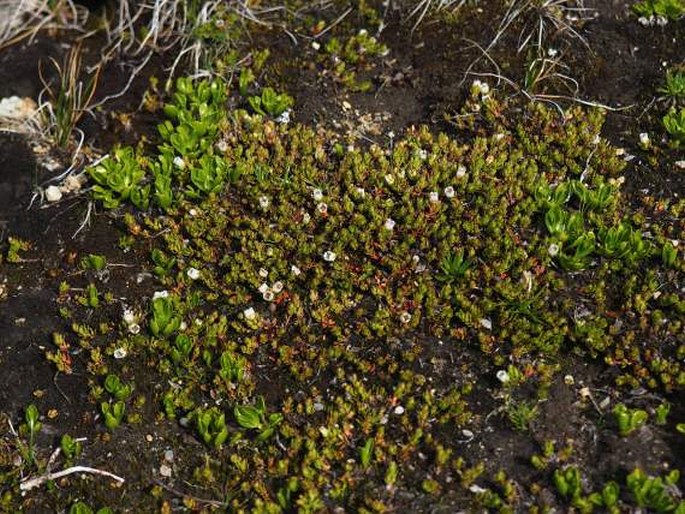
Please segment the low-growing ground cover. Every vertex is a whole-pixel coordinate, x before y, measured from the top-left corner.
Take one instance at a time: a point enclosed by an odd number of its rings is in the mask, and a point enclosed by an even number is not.
[[[685,356],[682,235],[683,227],[680,58],[674,46],[682,30],[680,15],[656,12],[661,28],[643,12],[578,2],[420,2],[402,7],[360,2],[349,6],[206,4],[181,24],[161,18],[188,36],[169,39],[196,59],[186,63],[152,53],[123,98],[113,98],[79,126],[80,116],[49,116],[53,123],[68,120],[44,136],[81,162],[53,183],[43,170],[34,181],[43,197],[31,203],[28,181],[19,174],[3,197],[3,340],[0,361],[5,392],[0,398],[0,505],[9,512],[170,511],[290,512],[627,511],[683,512],[679,474],[683,467]],[[629,86],[620,91],[598,78],[619,72],[610,60],[647,33],[654,37],[652,55],[636,61]],[[4,143],[8,169],[34,173],[33,153],[18,135]],[[88,78],[107,76],[112,64],[101,60],[100,69],[83,72],[83,100],[99,102],[111,91],[89,98]],[[168,80],[164,66],[174,66],[196,76]],[[70,97],[52,94],[52,114]],[[667,60],[666,69],[648,67],[647,60]],[[142,30],[140,48],[156,33]]]

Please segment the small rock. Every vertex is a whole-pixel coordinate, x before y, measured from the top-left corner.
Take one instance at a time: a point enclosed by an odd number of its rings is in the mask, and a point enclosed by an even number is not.
[[[4,118],[17,121],[23,121],[31,117],[37,109],[36,102],[30,98],[21,98],[16,96],[0,99],[0,118]]]
[[[69,175],[64,181],[60,189],[64,193],[78,192],[82,187],[85,182],[85,176],[81,175]]]
[[[172,471],[171,467],[166,464],[162,464],[160,467],[159,471],[161,476],[166,477],[171,477],[172,473]]]
[[[169,462],[173,462],[174,458],[174,454],[173,450],[170,449],[165,451],[164,456],[165,461]]]
[[[55,202],[59,201],[62,197],[62,193],[59,187],[52,185],[45,189],[45,197],[48,202]]]

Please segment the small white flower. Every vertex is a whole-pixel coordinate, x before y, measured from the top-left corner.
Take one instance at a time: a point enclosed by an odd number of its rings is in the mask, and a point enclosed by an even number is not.
[[[291,265],[291,271],[295,276],[299,276],[301,273],[301,271],[295,264]]]
[[[317,202],[319,202],[321,201],[323,197],[323,193],[321,189],[317,188],[313,190],[312,195],[313,199]]]
[[[113,354],[114,358],[117,359],[122,359],[126,357],[127,356],[127,352],[125,348],[121,347],[117,348],[116,348]]]
[[[332,251],[328,250],[330,251],[325,251],[323,255],[323,259],[328,262],[332,262],[336,260],[337,255]]]
[[[650,144],[650,139],[648,133],[643,132],[639,134],[639,139],[640,145],[644,147],[648,147]]]
[[[399,405],[395,407],[394,411],[393,411],[395,415],[401,415],[405,413],[405,409],[403,406]]]
[[[428,152],[424,149],[419,149],[417,153],[417,156],[422,160],[426,160],[428,155]]]
[[[167,290],[161,290],[163,291],[158,291],[153,294],[153,298],[151,299],[155,300],[159,298],[166,298],[170,295],[169,294]]]
[[[272,286],[272,290],[274,293],[278,293],[282,291],[284,287],[284,285],[282,281],[276,281]]]
[[[258,291],[263,294],[264,293],[269,290],[269,287],[267,283],[263,283],[258,287]]]
[[[216,147],[219,152],[224,153],[228,150],[229,147],[227,142],[225,140],[221,140],[217,143]]]
[[[265,278],[268,277],[269,271],[263,268],[260,268],[258,272],[258,273],[261,278]]]
[[[262,296],[265,301],[269,301],[269,302],[273,300],[275,296],[273,291],[269,290],[266,290],[262,295]]]
[[[269,198],[266,196],[260,196],[258,200],[259,204],[259,206],[263,209],[267,209],[270,203]]]
[[[130,309],[124,309],[122,317],[123,320],[126,325],[130,325],[136,322],[136,317],[134,311]]]
[[[461,164],[457,167],[456,176],[457,178],[461,178],[465,176],[467,171],[465,166]]]
[[[390,185],[394,184],[395,180],[394,176],[391,174],[386,174],[385,177],[384,177],[387,184]]]
[[[326,203],[322,202],[317,205],[317,211],[321,214],[323,215],[327,213],[328,209],[328,207]]]
[[[438,203],[439,201],[439,195],[437,191],[434,191],[429,193],[429,201],[432,203]]]
[[[358,31],[358,35],[361,36],[365,36],[369,33],[368,32],[366,29],[361,29]]]
[[[187,328],[187,323],[184,321],[182,321],[179,326],[179,330],[181,331],[185,331]]]
[[[132,323],[127,326],[128,332],[134,335],[140,333],[141,328],[139,324],[135,322],[133,323]]]
[[[675,240],[675,239],[670,241],[673,246],[673,247],[677,248],[679,244],[679,240]]]
[[[179,156],[176,156],[173,160],[173,164],[178,168],[180,169],[184,169],[186,166],[186,164],[183,158]]]
[[[246,320],[251,321],[255,319],[256,319],[257,314],[253,307],[249,307],[245,309],[244,308],[243,314]]]
[[[393,219],[389,218],[385,220],[384,227],[386,230],[391,231],[393,230],[396,223]]]
[[[405,311],[401,313],[400,318],[400,322],[404,324],[406,324],[410,322],[412,317],[410,313]]]
[[[657,17],[656,15],[655,21],[656,25],[662,27],[668,24],[668,20],[665,16],[659,15]]]
[[[393,139],[395,138],[395,134],[392,130],[387,133],[387,137],[392,140]]]
[[[280,124],[287,125],[291,120],[291,109],[287,109],[281,113],[276,119],[275,121]]]
[[[552,58],[554,57],[558,54],[558,50],[553,48],[549,48],[547,52],[548,56]]]
[[[190,267],[186,272],[187,276],[192,280],[196,280],[200,278],[200,271],[194,267]]]
[[[553,243],[549,245],[548,249],[548,253],[551,257],[555,257],[559,252],[560,248],[558,244]]]
[[[486,329],[489,330],[493,329],[492,328],[492,324],[491,320],[486,318],[483,318],[479,320],[480,325]]]
[[[448,198],[453,198],[455,195],[455,191],[453,187],[452,186],[448,186],[444,188],[444,195]]]
[[[308,224],[311,219],[311,217],[309,213],[308,212],[304,212],[302,218],[302,224],[306,225],[307,224]]]
[[[359,196],[363,198],[364,196],[365,198],[365,189],[361,187],[356,187],[356,191]]]
[[[189,215],[193,217],[197,216],[198,212],[195,208],[191,208],[188,212]]]
[[[483,96],[484,96],[488,95],[490,91],[489,86],[487,83],[479,80],[474,80],[472,84],[472,91]]]
[[[318,51],[321,47],[320,43],[316,42],[318,41],[313,41],[311,44],[311,45],[313,49]]]
[[[505,370],[499,370],[496,374],[497,379],[502,383],[505,384],[510,380],[510,378],[507,371]]]

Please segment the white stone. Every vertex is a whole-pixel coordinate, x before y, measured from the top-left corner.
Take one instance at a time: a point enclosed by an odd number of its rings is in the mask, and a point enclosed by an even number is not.
[[[51,185],[46,188],[45,193],[45,197],[48,202],[56,202],[62,199],[62,192],[58,186]]]
[[[166,464],[162,464],[159,471],[161,476],[166,477],[171,477],[172,473],[172,468]]]
[[[14,121],[24,121],[33,116],[37,109],[36,102],[30,98],[21,98],[17,96],[12,96],[0,99],[0,118],[3,118]]]

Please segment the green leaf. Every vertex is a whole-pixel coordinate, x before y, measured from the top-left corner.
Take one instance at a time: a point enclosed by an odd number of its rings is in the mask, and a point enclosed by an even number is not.
[[[259,429],[263,426],[262,417],[262,411],[255,407],[251,406],[235,406],[234,411],[234,415],[237,422],[241,427],[248,429]]]
[[[369,467],[373,453],[374,443],[374,438],[368,438],[365,443],[363,447],[359,450],[360,456],[360,461],[363,468],[365,469]]]

